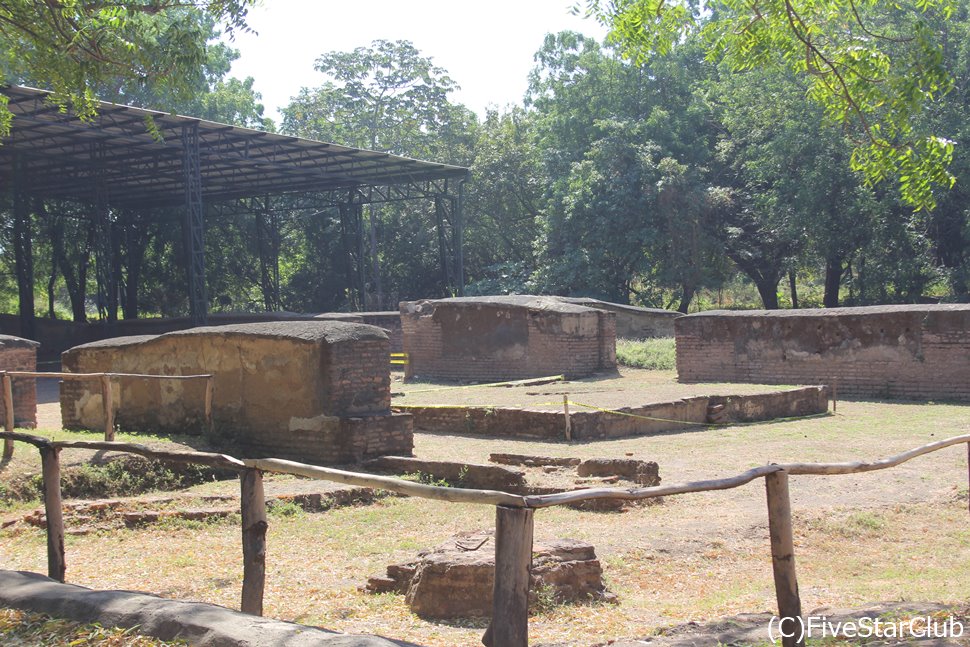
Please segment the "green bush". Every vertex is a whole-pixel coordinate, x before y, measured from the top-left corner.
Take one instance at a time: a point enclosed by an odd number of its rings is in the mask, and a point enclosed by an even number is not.
[[[654,370],[674,370],[676,366],[675,338],[652,338],[639,340],[617,339],[616,348],[617,364],[630,367]]]

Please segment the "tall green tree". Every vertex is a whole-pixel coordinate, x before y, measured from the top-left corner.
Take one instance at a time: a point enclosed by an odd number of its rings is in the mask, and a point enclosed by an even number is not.
[[[785,71],[803,76],[809,85],[809,95],[833,122],[850,125],[860,134],[852,154],[852,164],[874,182],[892,177],[899,181],[902,198],[917,208],[931,208],[935,205],[934,187],[950,187],[954,178],[947,170],[954,148],[947,132],[920,130],[918,117],[940,100],[954,83],[944,64],[944,42],[939,37],[941,27],[952,17],[959,0],[913,0],[891,3],[874,0],[771,0],[753,3],[746,0],[717,0],[701,3],[690,0],[586,0],[587,11],[611,27],[610,38],[636,61],[666,55],[682,42],[695,37],[702,39],[711,60],[722,61],[734,72],[759,69],[771,72]]]

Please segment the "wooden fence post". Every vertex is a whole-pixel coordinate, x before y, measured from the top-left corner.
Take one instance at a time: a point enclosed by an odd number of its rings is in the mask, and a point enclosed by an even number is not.
[[[792,520],[787,472],[780,471],[769,474],[765,478],[773,572],[778,606],[779,630],[782,636],[782,647],[804,647],[804,638],[802,634],[801,609],[795,566]]]
[[[206,380],[204,407],[204,412],[207,430],[210,434],[214,432],[213,415],[212,409],[214,386],[214,378],[210,375]]]
[[[267,521],[262,472],[254,468],[246,468],[240,472],[243,560],[244,562],[244,575],[242,588],[241,611],[252,615],[263,616],[263,597],[265,581],[266,533]]]
[[[48,577],[64,583],[66,569],[64,545],[64,529],[61,498],[59,455],[60,450],[55,447],[39,447],[42,465],[43,489],[46,520],[48,564]]]
[[[568,395],[563,395],[563,401],[565,420],[565,437],[566,441],[571,441],[572,437],[571,428],[571,423],[569,407]]]
[[[12,378],[6,371],[2,371],[2,377],[3,399],[5,412],[4,427],[6,432],[14,432],[15,424],[12,389]],[[3,458],[8,459],[13,456],[14,446],[14,441],[10,439],[4,439]]]
[[[114,441],[114,417],[113,394],[110,377],[107,373],[100,376],[101,385],[103,409],[104,413],[104,437],[105,441]]]
[[[495,577],[494,582],[492,619],[482,641],[486,647],[528,647],[528,621],[529,591],[533,544],[534,510],[529,508],[517,508],[499,505],[496,509],[495,554]]]

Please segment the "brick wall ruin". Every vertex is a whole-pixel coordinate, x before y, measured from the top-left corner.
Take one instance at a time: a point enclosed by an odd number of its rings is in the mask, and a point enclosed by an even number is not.
[[[970,305],[911,305],[787,311],[710,311],[676,319],[677,366],[680,382],[726,381],[783,384],[812,384],[837,382],[838,393],[853,397],[882,398],[970,400]]]
[[[0,371],[37,371],[37,351],[39,344],[34,341],[6,335],[0,335]],[[15,427],[22,428],[35,428],[37,419],[37,400],[36,383],[34,379],[18,377],[12,379],[12,390]],[[6,411],[2,396],[0,399],[0,426],[6,418]]]
[[[590,298],[556,297],[566,302],[613,312],[616,316],[616,338],[631,339],[638,339],[668,337],[674,337],[674,320],[684,315],[680,312],[654,308],[649,308],[613,303]]]
[[[66,372],[110,372],[178,375],[207,374],[214,375],[213,418],[217,437],[223,437],[245,455],[290,458],[307,462],[344,463],[385,454],[410,454],[412,447],[411,416],[390,413],[389,342],[384,330],[361,324],[324,321],[299,321],[203,327],[153,336],[118,338],[75,347],[62,355],[62,365]],[[117,423],[124,429],[190,433],[204,429],[205,380],[170,381],[117,378],[112,381]],[[63,384],[61,395],[62,416],[65,428],[101,429],[104,425],[99,384],[73,380]]]
[[[547,297],[507,296],[503,297],[474,297],[406,302],[401,304],[404,351],[408,354],[407,377],[436,378],[450,380],[507,380],[563,374],[569,379],[616,368],[615,342],[616,336],[615,314]]]

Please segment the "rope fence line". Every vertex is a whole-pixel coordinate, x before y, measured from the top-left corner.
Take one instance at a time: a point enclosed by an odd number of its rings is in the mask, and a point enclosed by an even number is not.
[[[60,482],[59,452],[65,448],[101,449],[128,452],[162,460],[215,465],[237,471],[240,475],[243,562],[242,611],[261,616],[265,579],[267,514],[262,479],[263,471],[352,484],[445,502],[493,505],[496,509],[496,574],[493,592],[493,617],[503,621],[490,624],[482,641],[489,646],[528,647],[528,618],[529,578],[510,575],[530,572],[535,509],[596,499],[639,500],[673,495],[735,489],[763,477],[765,481],[772,564],[780,618],[797,618],[802,615],[796,576],[789,485],[789,475],[822,476],[856,474],[892,468],[915,458],[959,444],[967,444],[968,475],[970,479],[970,433],[930,443],[886,458],[865,462],[768,464],[724,478],[642,488],[594,488],[542,495],[517,495],[504,492],[432,486],[398,478],[340,470],[273,458],[242,460],[220,453],[158,451],[139,444],[104,441],[53,441],[42,437],[13,432],[0,432],[4,441],[32,443],[41,453],[47,531],[48,575],[55,580],[65,581],[64,532]],[[783,647],[805,647],[794,631],[782,641]]]

